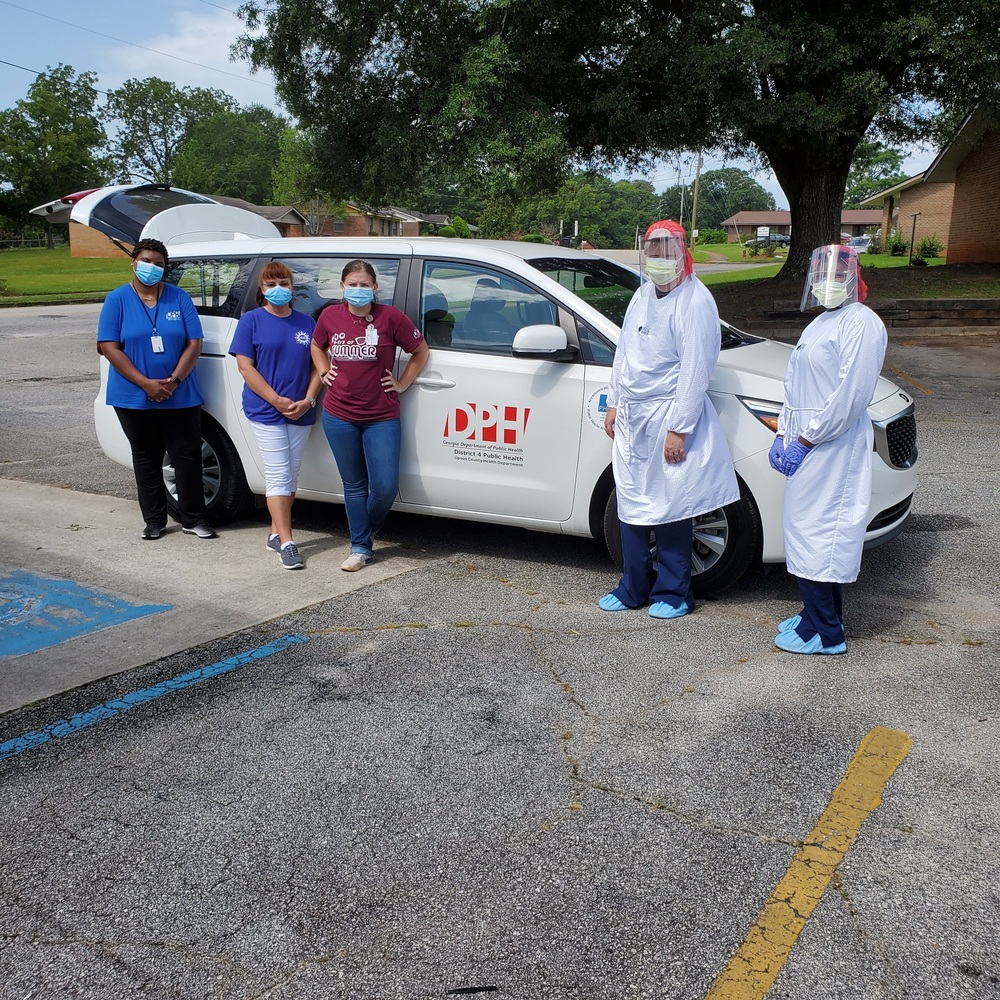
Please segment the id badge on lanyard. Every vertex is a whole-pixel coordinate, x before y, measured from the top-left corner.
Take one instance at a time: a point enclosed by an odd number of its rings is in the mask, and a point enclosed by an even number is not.
[[[164,349],[162,337],[158,335],[154,328],[154,331],[151,337],[151,347],[153,352],[159,354],[164,352]]]
[[[378,346],[378,332],[373,323],[369,323],[366,328],[365,333],[365,344],[368,346]]]

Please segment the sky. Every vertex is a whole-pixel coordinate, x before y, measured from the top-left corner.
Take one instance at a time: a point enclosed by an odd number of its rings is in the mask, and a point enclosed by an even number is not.
[[[245,26],[234,14],[240,0],[173,0],[169,3],[151,3],[141,0],[94,0],[84,5],[77,0],[0,0],[0,109],[9,108],[25,96],[36,75],[60,64],[69,65],[77,72],[95,71],[100,92],[118,88],[126,79],[156,76],[178,85],[216,88],[228,92],[242,105],[257,103],[286,114],[276,99],[270,72],[251,73],[247,64],[230,62],[229,49]],[[698,158],[691,153],[658,165],[651,176],[638,177],[652,182],[657,193],[678,183],[693,183]],[[777,209],[786,209],[789,203],[770,171],[756,172],[750,164],[736,159],[724,160],[709,154],[704,157],[702,171],[731,166],[750,171],[760,185],[774,196]],[[914,149],[902,166],[908,176],[926,169],[933,158],[934,151]],[[626,176],[612,173],[614,180]]]

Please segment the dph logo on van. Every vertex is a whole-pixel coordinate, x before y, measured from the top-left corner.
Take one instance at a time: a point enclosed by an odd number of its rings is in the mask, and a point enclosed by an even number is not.
[[[466,403],[457,407],[446,417],[443,436],[447,439],[474,442],[500,443],[517,446],[526,430],[530,408],[493,404]]]

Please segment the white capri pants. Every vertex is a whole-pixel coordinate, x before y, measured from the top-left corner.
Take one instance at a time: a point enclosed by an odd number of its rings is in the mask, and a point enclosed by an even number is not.
[[[308,437],[313,425],[300,425],[283,422],[279,424],[267,424],[249,421],[256,442],[264,465],[265,475],[266,496],[289,496],[296,492],[299,473]]]

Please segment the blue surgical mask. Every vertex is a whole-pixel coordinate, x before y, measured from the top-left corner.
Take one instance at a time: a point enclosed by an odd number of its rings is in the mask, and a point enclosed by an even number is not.
[[[142,284],[149,286],[155,285],[162,280],[164,272],[164,268],[154,264],[144,261],[137,261],[135,264],[135,274]]]
[[[344,293],[344,298],[348,304],[357,307],[363,307],[368,305],[374,300],[374,292],[372,288],[366,287],[353,287],[346,287]]]
[[[273,286],[266,288],[263,292],[264,298],[272,305],[276,307],[282,307],[292,302],[293,294],[290,288],[283,286]]]

